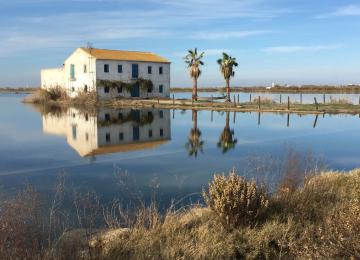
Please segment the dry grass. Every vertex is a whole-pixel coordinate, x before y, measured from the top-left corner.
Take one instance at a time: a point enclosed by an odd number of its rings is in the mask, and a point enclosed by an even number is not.
[[[73,198],[75,222],[71,224],[68,219],[62,219],[61,203],[64,199],[63,195],[64,183],[57,187],[49,212],[43,215],[44,206],[34,190],[29,187],[12,200],[3,200],[0,204],[0,258],[5,259],[177,259],[336,259],[360,259],[360,169],[346,173],[342,172],[329,172],[318,175],[308,175],[299,185],[282,186],[268,198],[269,206],[263,213],[261,221],[246,222],[229,230],[223,226],[225,215],[219,215],[216,209],[195,206],[179,211],[170,210],[164,214],[160,214],[155,203],[148,206],[140,205],[137,211],[125,212],[119,204],[115,203],[109,208],[101,203],[95,193],[75,194]],[[236,187],[233,182],[249,183],[241,178],[224,178],[223,185],[213,187]],[[239,193],[228,191],[225,201],[218,202],[228,205],[237,200]],[[94,228],[105,222],[110,227],[99,232]],[[294,167],[294,163],[288,163],[289,168]]]

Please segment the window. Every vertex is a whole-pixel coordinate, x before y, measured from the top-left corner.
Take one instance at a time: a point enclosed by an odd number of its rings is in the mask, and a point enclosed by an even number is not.
[[[108,86],[105,86],[104,88],[104,92],[107,93],[109,93],[109,89],[110,90]]]
[[[159,67],[159,74],[163,74],[163,67],[161,67],[163,66]]]
[[[148,74],[152,74],[152,67],[150,66],[148,66]]]
[[[119,134],[119,139],[121,142],[124,138],[124,135],[121,131]]]
[[[148,133],[150,139],[151,137],[152,139],[152,135],[153,135],[151,128]]]
[[[164,129],[160,128],[160,135],[162,138],[163,134],[163,130]]]
[[[85,116],[85,120],[88,121],[88,114],[86,112]]]
[[[118,119],[121,120],[123,119],[123,117],[122,113],[118,113]]]
[[[163,85],[159,85],[159,93],[163,93]]]
[[[138,76],[139,73],[138,72],[138,64],[132,64],[132,78],[138,78],[139,74]]]
[[[87,73],[87,65],[85,63],[83,67],[83,72],[86,73]]]
[[[110,119],[110,114],[106,113],[105,115],[105,119],[106,121],[110,121],[111,117]]]
[[[160,118],[163,118],[163,111],[161,110],[160,109],[159,114]]]
[[[118,93],[122,93],[122,87],[117,87],[117,89]]]
[[[109,64],[104,64],[104,71],[105,73],[109,73]]]
[[[77,125],[73,124],[75,125],[72,125],[72,136],[73,140],[76,140],[77,136]]]
[[[73,80],[75,79],[75,66],[76,65],[72,64],[70,66],[70,79]]]
[[[148,87],[147,91],[148,93],[152,93],[152,89],[153,91],[152,87]]]
[[[87,93],[88,89],[87,85],[85,85],[84,88],[84,92]]]
[[[118,73],[122,73],[123,71],[122,65],[119,64],[118,67]]]
[[[110,142],[110,133],[106,133],[106,142]]]
[[[148,117],[153,117],[153,114],[150,110],[148,113]]]

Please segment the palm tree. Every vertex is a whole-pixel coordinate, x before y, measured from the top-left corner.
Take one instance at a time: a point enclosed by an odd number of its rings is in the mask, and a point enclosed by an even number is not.
[[[201,131],[198,129],[197,124],[197,111],[193,110],[192,112],[193,120],[193,127],[190,131],[188,139],[188,141],[185,146],[188,151],[189,155],[197,157],[197,155],[199,151],[202,152],[203,150],[203,146],[204,142],[205,141],[201,140]]]
[[[198,55],[197,48],[193,49],[195,50],[188,50],[188,54],[184,57],[185,61],[188,65],[190,76],[193,80],[193,88],[192,99],[196,101],[197,99],[197,81],[199,77],[201,74],[200,66],[204,64],[202,60],[203,56],[204,56],[204,52],[200,53],[200,55]]]
[[[220,136],[218,144],[217,144],[219,148],[221,148],[223,153],[225,153],[231,149],[233,149],[235,146],[237,142],[237,139],[233,138],[234,134],[234,130],[231,130],[229,124],[229,116],[230,112],[226,112],[226,124]]]
[[[230,78],[233,77],[234,77],[235,73],[233,69],[238,66],[238,63],[236,62],[236,58],[232,57],[225,53],[223,53],[223,57],[222,59],[218,59],[217,62],[220,66],[220,70],[226,82],[226,101],[230,102],[231,101],[230,96]]]

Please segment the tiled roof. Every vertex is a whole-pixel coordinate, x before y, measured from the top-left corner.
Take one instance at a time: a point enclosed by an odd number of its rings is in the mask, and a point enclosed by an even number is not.
[[[153,149],[159,146],[168,142],[168,140],[163,140],[159,141],[151,141],[134,143],[124,144],[105,146],[101,146],[103,147],[98,148],[87,154],[81,156],[87,157],[97,155],[113,153],[125,152],[141,150],[149,149]]]
[[[88,48],[80,48],[91,55],[97,59],[110,60],[132,61],[148,62],[169,63],[170,63],[168,60],[153,53],[149,52],[128,51],[120,50],[108,50],[104,49]]]

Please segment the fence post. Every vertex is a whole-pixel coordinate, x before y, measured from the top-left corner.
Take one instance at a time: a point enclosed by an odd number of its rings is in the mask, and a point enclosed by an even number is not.
[[[324,93],[323,96],[323,104],[326,104],[326,97]]]
[[[234,102],[234,106],[236,106],[236,102],[235,93],[233,97]]]
[[[316,106],[316,110],[318,110],[318,103],[316,97],[314,97],[315,104]]]
[[[252,100],[252,95],[250,94],[249,99],[250,103]]]
[[[239,94],[237,94],[237,99],[238,105],[240,103],[239,100]]]
[[[261,107],[261,98],[262,97],[258,96],[258,107],[259,111]]]
[[[280,104],[282,104],[282,95],[280,93]]]
[[[300,104],[302,104],[302,93],[300,93]]]

